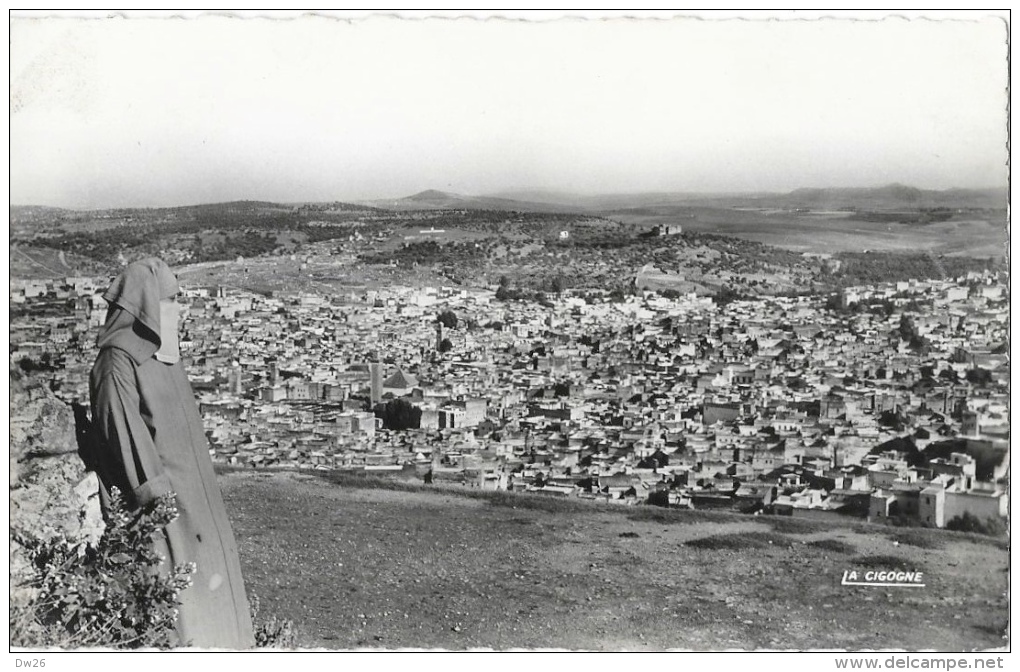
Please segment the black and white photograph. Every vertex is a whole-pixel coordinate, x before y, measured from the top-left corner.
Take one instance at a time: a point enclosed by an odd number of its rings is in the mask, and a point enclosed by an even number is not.
[[[776,664],[794,669],[1003,669],[1010,655],[1009,10],[512,11],[10,11],[9,258],[10,596],[9,667],[58,669],[70,665],[179,667],[182,649],[206,664],[251,663],[241,656],[275,652],[287,666],[377,665],[374,653],[418,652],[405,662],[430,665],[429,652],[538,652],[542,664]],[[684,652],[692,658],[551,658],[561,652]]]

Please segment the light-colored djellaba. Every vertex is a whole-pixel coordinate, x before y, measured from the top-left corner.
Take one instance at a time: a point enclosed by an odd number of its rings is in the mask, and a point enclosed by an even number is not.
[[[97,340],[100,351],[91,374],[90,387],[97,467],[104,504],[112,486],[122,490],[130,506],[139,507],[168,492],[176,493],[179,516],[165,529],[165,539],[156,542],[167,561],[173,565],[194,562],[193,585],[182,592],[177,632],[182,646],[225,649],[253,648],[254,637],[236,544],[213,469],[198,407],[176,348],[176,323],[171,300],[179,293],[176,277],[163,261],[153,258],[129,264],[104,295],[111,308]]]

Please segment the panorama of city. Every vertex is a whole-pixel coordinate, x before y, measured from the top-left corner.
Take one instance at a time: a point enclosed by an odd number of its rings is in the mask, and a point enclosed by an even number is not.
[[[1011,647],[1009,124],[1009,13],[981,10],[315,10],[251,12],[11,10],[9,273],[11,640],[17,667],[45,667],[51,650],[192,648],[339,651],[592,651],[819,652],[839,667],[1001,669]],[[131,291],[153,298],[158,283],[160,313],[131,308]],[[816,668],[817,656],[774,658],[783,669]]]
[[[264,257],[186,265],[199,250],[167,250],[165,256],[180,269],[184,313],[181,344],[216,462],[235,466],[390,472],[420,480],[627,504],[655,502],[663,506],[730,509],[826,519],[854,516],[874,521],[900,517],[940,528],[967,514],[981,520],[1005,517],[1008,431],[1008,293],[1002,270],[986,259],[920,257],[926,277],[906,277],[879,252],[875,283],[833,287],[843,263],[866,266],[869,255],[796,254],[719,236],[684,233],[683,222],[632,227],[604,218],[433,209],[390,214],[343,204],[334,208],[296,207],[286,213],[327,240],[279,249]],[[52,387],[65,400],[88,404],[87,374],[95,358],[95,333],[106,317],[109,275],[70,275],[47,279],[12,279],[12,367],[52,369]],[[357,275],[362,264],[367,273],[433,270],[434,281],[318,285]],[[300,288],[257,290],[236,276],[274,273],[279,266],[301,277]],[[134,215],[104,213],[106,238]],[[257,204],[222,208],[238,218],[264,216]],[[158,217],[178,222],[183,213],[151,211]],[[627,269],[623,252],[647,259]],[[57,247],[86,234],[61,234]],[[682,257],[693,259],[694,274],[679,266]]]
[[[892,647],[985,649],[1001,645],[1005,633],[1009,439],[1008,287],[998,190],[936,192],[893,184],[885,187],[705,197],[642,195],[584,203],[469,196],[433,191],[385,201],[284,204],[248,201],[185,207],[79,211],[34,207],[12,207],[11,362],[13,418],[45,393],[87,414],[89,373],[108,306],[102,294],[126,263],[155,255],[171,264],[181,287],[180,347],[241,548],[247,586],[298,633],[297,645],[333,648],[565,646],[586,649]],[[881,636],[868,625],[878,613],[901,615]],[[846,627],[831,630],[834,609]]]

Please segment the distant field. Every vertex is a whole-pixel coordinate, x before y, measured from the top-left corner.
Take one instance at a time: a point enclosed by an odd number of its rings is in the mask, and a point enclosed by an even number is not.
[[[692,207],[635,214],[626,212],[612,213],[612,217],[626,223],[645,225],[664,223],[680,223],[687,231],[728,235],[796,251],[818,253],[876,251],[927,251],[938,254],[984,257],[1004,254],[1007,239],[1004,222],[993,223],[985,220],[952,221],[929,224],[892,224],[851,220],[843,213],[821,213],[798,215],[788,212]]]
[[[932,530],[906,530],[849,522],[843,527],[781,518],[610,506],[518,495],[464,497],[463,491],[426,489],[421,485],[377,487],[348,478],[336,484],[314,474],[232,471],[219,476],[238,543],[248,591],[258,594],[265,613],[293,620],[300,647],[353,648],[560,648],[593,650],[730,649],[928,649],[958,651],[1006,646],[1008,553],[1002,541]],[[925,572],[926,588],[847,587],[840,584],[843,570],[909,568]]]
[[[111,269],[92,260],[70,253],[62,254],[58,251],[46,248],[12,244],[9,248],[10,277],[22,279],[43,279],[82,275],[86,276],[99,275],[110,271]]]
[[[491,237],[491,234],[482,233],[454,228],[433,228],[427,225],[420,227],[400,228],[395,231],[394,243],[415,243],[429,241],[434,241],[439,243],[462,242],[481,240]]]

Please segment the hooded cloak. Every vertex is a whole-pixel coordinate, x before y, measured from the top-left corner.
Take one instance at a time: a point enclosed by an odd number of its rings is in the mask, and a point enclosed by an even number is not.
[[[160,300],[174,298],[180,290],[176,277],[165,263],[156,257],[129,264],[102,296],[110,305],[106,323],[100,332],[97,342],[98,348],[116,347],[128,353],[136,364],[140,364],[152,356],[161,346]]]
[[[208,648],[243,649],[254,646],[254,635],[235,541],[212,465],[207,441],[196,401],[181,362],[164,363],[153,357],[160,348],[162,329],[170,325],[160,325],[160,300],[177,295],[178,283],[167,265],[157,258],[129,264],[104,295],[111,306],[97,341],[100,351],[90,377],[93,425],[99,439],[96,458],[102,504],[108,505],[110,488],[118,487],[131,507],[142,507],[163,494],[175,492],[179,516],[165,528],[165,538],[155,542],[168,564],[195,563],[192,586],[181,592],[177,631],[181,645]]]

